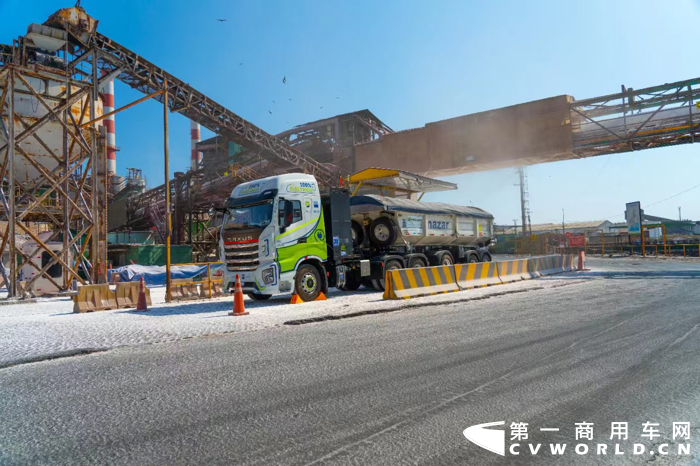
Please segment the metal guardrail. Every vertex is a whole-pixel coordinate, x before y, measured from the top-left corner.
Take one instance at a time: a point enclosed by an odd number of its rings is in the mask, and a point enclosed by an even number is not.
[[[700,257],[700,244],[648,244],[643,247],[640,245],[631,245],[587,246],[581,249],[585,251],[587,255],[626,254],[631,256],[637,254],[642,256],[651,255],[657,256],[662,255],[666,257],[681,256],[685,258],[690,257]]]

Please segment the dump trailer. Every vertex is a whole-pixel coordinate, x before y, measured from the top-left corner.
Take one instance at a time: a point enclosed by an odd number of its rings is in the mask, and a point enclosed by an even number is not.
[[[383,291],[385,271],[392,269],[464,262],[491,261],[488,251],[494,217],[480,209],[436,203],[428,203],[377,196],[351,196],[347,189],[331,188],[322,194],[316,179],[311,175],[293,173],[270,177],[237,185],[221,210],[224,214],[220,238],[221,261],[225,263],[224,285],[227,290],[233,290],[237,274],[244,290],[252,299],[265,300],[278,293],[294,292],[304,301],[314,300],[331,286],[343,290],[356,290],[363,284]]]

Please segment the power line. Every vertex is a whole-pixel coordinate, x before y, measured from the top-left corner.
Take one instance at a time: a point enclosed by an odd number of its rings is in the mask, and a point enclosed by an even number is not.
[[[672,199],[693,190],[699,187],[700,187],[700,183],[690,188],[678,193],[657,202],[643,206],[643,208],[646,208],[654,206]],[[612,215],[604,217],[605,218],[614,218],[626,215],[624,213],[622,214]]]

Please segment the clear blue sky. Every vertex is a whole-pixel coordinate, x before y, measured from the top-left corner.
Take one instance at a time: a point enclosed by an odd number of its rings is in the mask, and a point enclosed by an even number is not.
[[[675,1],[663,7],[653,1],[522,2],[446,1],[225,1],[221,0],[113,1],[82,0],[83,7],[100,21],[99,31],[132,49],[273,134],[298,124],[367,107],[394,129],[408,129],[433,121],[562,94],[582,99],[620,91],[620,84],[638,88],[695,77],[700,74],[692,47],[700,38],[700,9],[695,1]],[[532,222],[560,222],[563,207],[567,220],[609,219],[622,222],[625,202],[640,200],[644,207],[700,184],[700,145],[683,146],[536,166],[528,168]],[[118,171],[124,175],[127,167],[142,167],[151,187],[162,183],[162,106],[150,101],[117,116]],[[459,185],[459,192],[432,194],[429,199],[458,203],[473,203],[495,214],[498,224],[520,219],[517,176],[512,169],[448,178]],[[0,0],[0,42],[5,43],[24,33],[29,22],[43,22],[54,10],[74,4],[52,1]],[[171,171],[185,170],[189,164],[189,122],[179,114],[171,116]],[[647,213],[675,218],[681,205],[684,218],[700,219],[700,188],[646,209]],[[118,107],[141,96],[117,82],[116,103]]]

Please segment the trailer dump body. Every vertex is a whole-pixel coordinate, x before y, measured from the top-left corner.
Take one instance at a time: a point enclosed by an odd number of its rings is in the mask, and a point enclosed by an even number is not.
[[[421,202],[403,198],[394,198],[375,195],[359,195],[351,198],[351,211],[353,220],[362,224],[382,216],[388,216],[393,220],[399,233],[394,244],[398,246],[410,245],[416,246],[463,245],[475,246],[487,244],[492,236],[493,215],[477,207],[456,205],[441,203]]]

